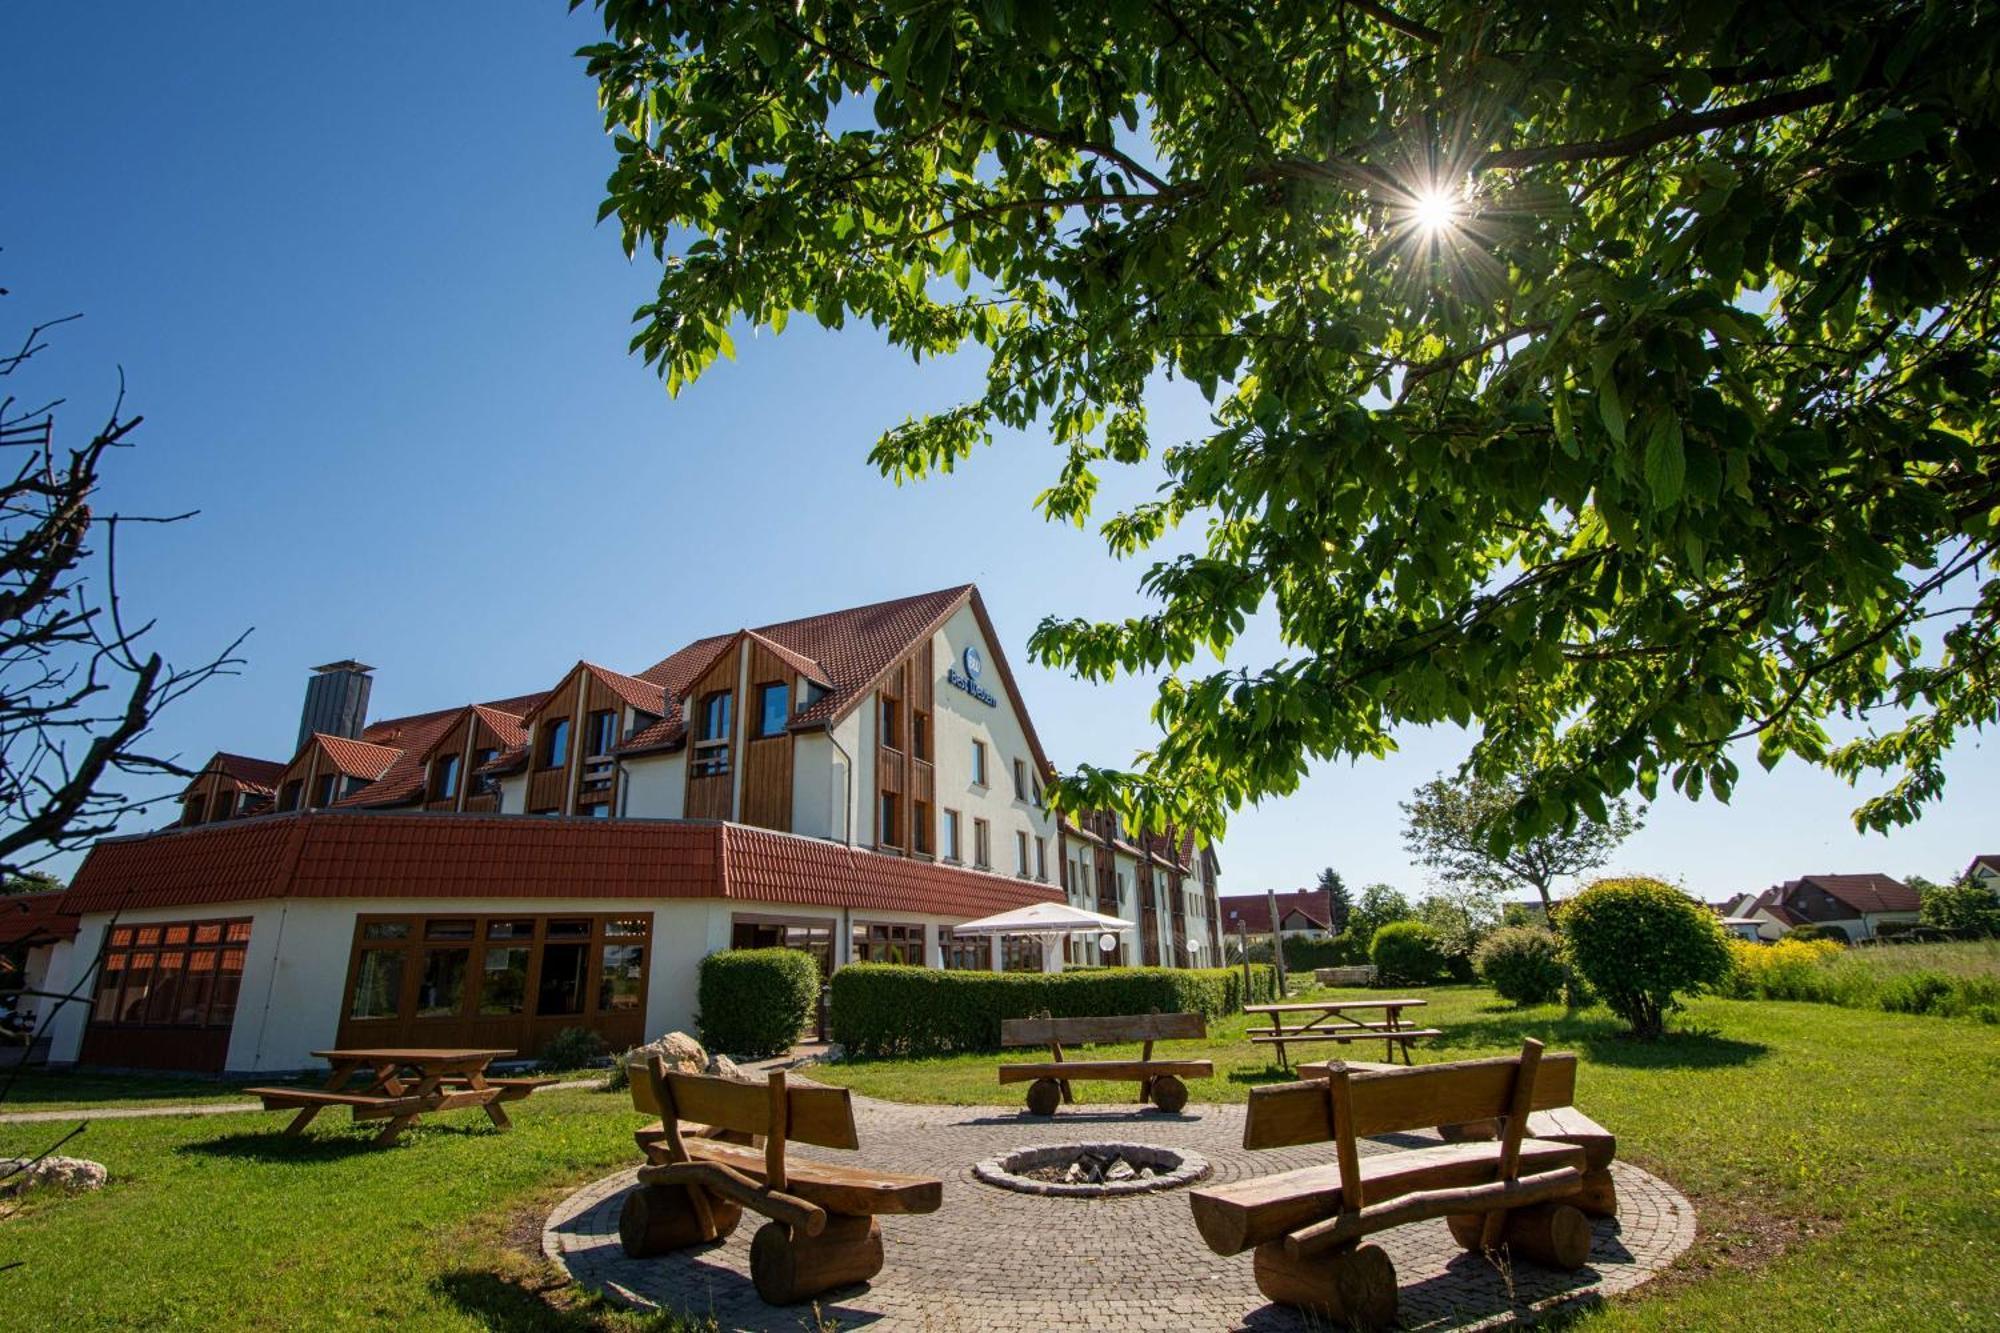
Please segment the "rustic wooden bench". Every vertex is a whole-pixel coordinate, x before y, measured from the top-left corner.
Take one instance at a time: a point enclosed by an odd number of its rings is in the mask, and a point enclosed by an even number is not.
[[[1045,1017],[1002,1020],[1001,1038],[1003,1047],[1047,1045],[1051,1060],[999,1065],[998,1074],[1000,1084],[1031,1082],[1025,1105],[1030,1114],[1053,1116],[1061,1104],[1074,1102],[1069,1083],[1080,1080],[1139,1082],[1141,1101],[1150,1101],[1164,1112],[1177,1112],[1185,1106],[1188,1093],[1183,1079],[1213,1077],[1213,1064],[1207,1060],[1165,1060],[1152,1058],[1154,1041],[1206,1038],[1205,1020],[1198,1012],[1142,1015],[1064,1018]],[[1064,1044],[1123,1043],[1144,1043],[1138,1060],[1066,1060]]]
[[[1553,1116],[1542,1124],[1560,1128],[1574,1095],[1576,1058],[1566,1052],[1543,1057],[1541,1043],[1529,1040],[1519,1056],[1363,1072],[1333,1062],[1325,1078],[1251,1089],[1244,1146],[1255,1150],[1333,1141],[1337,1162],[1193,1191],[1190,1201],[1198,1230],[1214,1252],[1230,1256],[1252,1248],[1258,1288],[1270,1299],[1360,1326],[1387,1325],[1396,1318],[1396,1277],[1387,1253],[1362,1238],[1399,1225],[1443,1216],[1460,1244],[1476,1251],[1506,1246],[1513,1258],[1573,1270],[1586,1263],[1592,1234],[1582,1206],[1594,1155],[1609,1178],[1607,1148],[1534,1137],[1527,1131],[1536,1112]],[[1360,1156],[1361,1137],[1494,1119],[1504,1126],[1498,1138]]]
[[[751,1268],[754,1285],[765,1302],[785,1306],[876,1275],[885,1262],[879,1216],[936,1212],[942,1200],[942,1180],[786,1159],[788,1141],[851,1150],[859,1146],[848,1089],[810,1085],[789,1087],[784,1070],[772,1070],[764,1085],[668,1071],[658,1056],[631,1070],[634,1105],[661,1115],[658,1139],[642,1139],[651,1163],[638,1171],[640,1187],[628,1195],[620,1220],[621,1241],[628,1256],[645,1257],[720,1239],[733,1231],[745,1206],[770,1219],[752,1239]],[[686,1132],[683,1121],[708,1126],[702,1134]],[[760,1148],[716,1136],[763,1140]]]

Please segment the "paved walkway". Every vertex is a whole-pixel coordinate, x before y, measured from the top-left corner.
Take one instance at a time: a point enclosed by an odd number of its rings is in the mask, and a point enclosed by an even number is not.
[[[887,1170],[940,1175],[946,1181],[943,1208],[934,1216],[884,1218],[886,1267],[871,1284],[833,1293],[819,1303],[822,1316],[842,1328],[951,1330],[1306,1329],[1316,1325],[1256,1292],[1249,1255],[1226,1258],[1211,1253],[1195,1231],[1184,1190],[1105,1200],[1051,1199],[1005,1191],[976,1181],[970,1167],[981,1159],[1026,1144],[1111,1139],[1193,1148],[1209,1158],[1218,1182],[1333,1160],[1333,1144],[1255,1153],[1242,1149],[1243,1106],[1192,1106],[1181,1115],[1093,1106],[1066,1110],[1052,1120],[1026,1118],[1016,1108],[913,1107],[855,1097],[862,1151],[858,1156],[798,1147],[799,1155],[858,1161]],[[1376,1237],[1397,1266],[1405,1328],[1454,1329],[1507,1321],[1540,1307],[1630,1290],[1660,1270],[1693,1241],[1693,1207],[1666,1184],[1636,1168],[1617,1164],[1621,1218],[1596,1222],[1590,1266],[1572,1275],[1523,1266],[1505,1274],[1454,1245],[1442,1220],[1403,1227]],[[626,1170],[584,1188],[557,1207],[545,1224],[543,1250],[581,1282],[640,1308],[667,1307],[718,1319],[729,1330],[795,1330],[811,1326],[810,1307],[776,1310],[761,1303],[748,1279],[748,1250],[759,1220],[748,1214],[732,1236],[717,1245],[648,1260],[627,1260],[617,1241],[617,1217],[634,1172]],[[1424,1141],[1415,1135],[1362,1145],[1377,1152]]]

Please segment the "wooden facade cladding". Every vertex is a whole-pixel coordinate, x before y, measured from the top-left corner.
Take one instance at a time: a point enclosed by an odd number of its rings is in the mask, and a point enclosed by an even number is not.
[[[623,698],[594,672],[580,663],[548,696],[540,708],[523,719],[523,725],[530,730],[526,813],[587,813],[604,804],[616,811],[620,770],[611,754],[591,754],[591,715],[609,710],[617,720],[612,732],[614,741],[625,734]],[[568,723],[562,765],[546,765],[548,728],[560,720]]]
[[[210,768],[197,775],[182,796],[182,823],[195,824],[237,817],[245,813],[246,791],[237,779],[215,768]],[[276,796],[267,797],[261,792],[247,793],[250,803],[274,801]]]
[[[788,725],[771,735],[761,735],[763,685],[781,685],[785,693],[787,723],[794,714],[800,694],[798,671],[759,640],[745,639],[749,655],[746,698],[737,710],[737,723],[744,737],[741,810],[738,819],[743,823],[789,833],[792,827],[792,794],[795,742]]]
[[[425,782],[421,807],[427,811],[460,812],[490,812],[498,808],[498,792],[490,780],[476,777],[482,753],[503,753],[510,745],[477,710],[469,708],[435,742],[423,757]],[[443,766],[455,757],[458,762],[456,786],[450,793],[442,789]]]
[[[875,694],[877,732],[875,842],[878,849],[930,858],[937,854],[935,779],[934,649],[932,636],[927,635],[918,647],[883,673]]]
[[[734,819],[734,788],[745,727],[749,725],[747,702],[738,696],[741,682],[743,641],[739,638],[733,650],[724,652],[688,689],[685,707],[688,723],[687,784],[684,809],[688,819]],[[713,694],[725,692],[731,696],[730,731],[719,772],[699,774],[704,701]]]
[[[571,810],[575,813],[591,813],[595,806],[609,804],[612,812],[616,813],[620,775],[616,760],[611,753],[591,753],[594,734],[589,722],[593,715],[606,710],[614,717],[611,734],[613,747],[625,735],[625,702],[609,684],[593,673],[584,672],[581,706],[572,719],[570,752]]]

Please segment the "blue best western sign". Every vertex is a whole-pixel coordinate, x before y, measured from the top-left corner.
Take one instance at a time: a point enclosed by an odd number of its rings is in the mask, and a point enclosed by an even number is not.
[[[962,655],[963,674],[955,667],[947,667],[947,683],[990,706],[997,706],[997,698],[978,682],[983,671],[982,658],[976,646],[967,646]]]

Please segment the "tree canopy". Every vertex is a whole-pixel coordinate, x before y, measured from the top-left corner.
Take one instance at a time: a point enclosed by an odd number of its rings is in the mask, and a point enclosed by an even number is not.
[[[1496,844],[1494,831],[1506,829],[1508,818],[1531,783],[1526,778],[1494,783],[1476,777],[1457,781],[1441,775],[1419,788],[1401,808],[1406,816],[1405,847],[1421,864],[1443,873],[1448,881],[1496,892],[1521,884],[1536,889],[1545,913],[1552,909],[1551,889],[1556,879],[1578,875],[1602,866],[1616,847],[1644,824],[1620,798],[1607,801],[1603,823],[1581,818]]]
[[[1039,505],[1051,520],[1097,524],[1116,557],[1146,557],[1143,611],[1109,624],[1053,615],[1031,639],[1035,656],[1091,679],[1159,671],[1158,744],[1126,770],[1081,766],[1056,798],[1212,830],[1240,802],[1293,789],[1313,758],[1384,754],[1398,725],[1453,722],[1473,729],[1470,771],[1491,781],[1535,773],[1500,841],[1583,817],[1600,821],[1621,792],[1729,795],[1741,740],[1768,766],[1790,757],[1882,784],[1855,812],[1865,828],[1910,821],[1940,792],[1953,739],[2000,716],[1991,649],[2000,620],[1994,320],[2000,228],[2000,21],[1990,6],[1851,0],[1796,6],[1704,0],[1633,4],[1322,0],[875,0],[597,0],[609,39],[585,51],[619,155],[602,209],[664,271],[633,342],[675,390],[732,352],[731,328],[864,322],[920,359],[978,348],[988,363],[983,393],[959,406],[888,425],[871,458],[897,481],[947,470],[1006,428],[1046,432],[1061,456]],[[1163,376],[1193,384],[1213,410],[1197,438],[1155,441],[1145,394]],[[1125,465],[1159,469],[1157,496],[1114,513],[1095,512],[1100,474]],[[1237,664],[1225,657],[1257,612],[1273,614],[1286,656]]]

